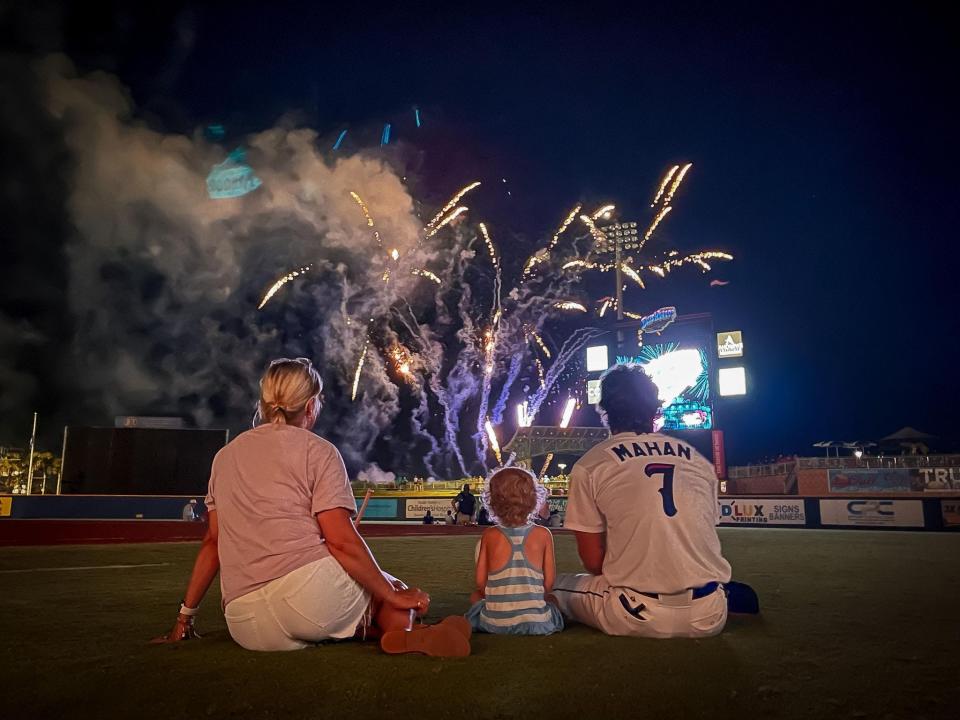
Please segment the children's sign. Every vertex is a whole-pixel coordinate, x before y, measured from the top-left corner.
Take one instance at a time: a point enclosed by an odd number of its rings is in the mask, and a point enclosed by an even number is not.
[[[246,162],[246,152],[241,148],[237,148],[222,162],[213,167],[206,180],[208,194],[211,199],[220,199],[235,198],[248,194],[262,185],[262,181],[255,175],[253,170]]]

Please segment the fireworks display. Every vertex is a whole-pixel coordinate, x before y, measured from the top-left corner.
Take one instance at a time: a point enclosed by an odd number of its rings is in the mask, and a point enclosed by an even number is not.
[[[432,229],[443,216],[447,214],[450,210],[456,206],[463,197],[477,187],[481,185],[481,181],[474,181],[458,191],[426,225],[426,229]]]
[[[280,289],[286,284],[309,270],[311,266],[307,265],[296,270],[291,271],[276,281],[265,293],[257,309],[261,310]]]
[[[494,427],[493,426],[489,419],[484,422],[485,432],[490,444],[490,446],[496,456],[497,464],[501,466],[502,462],[501,451]]]
[[[666,173],[650,206],[652,209],[658,203],[671,179],[679,168],[679,165],[675,165]]]
[[[650,239],[660,222],[672,211],[672,206],[669,205],[662,208],[656,215],[644,234],[640,248]]]
[[[493,265],[497,267],[499,263],[495,248],[485,224],[482,221],[478,226],[483,237]]]
[[[535,332],[531,332],[530,335],[537,344],[545,356],[549,359],[551,358],[551,354],[548,348],[544,342],[540,335]]]
[[[326,403],[316,429],[338,447],[352,473],[379,459],[398,470],[451,478],[489,471],[492,448],[516,429],[512,407],[524,402],[524,424],[556,424],[568,397],[577,398],[585,346],[608,331],[612,313],[623,313],[625,282],[637,313],[651,312],[636,299],[689,266],[705,271],[731,256],[702,248],[611,258],[595,248],[620,242],[604,226],[626,199],[566,203],[544,218],[544,234],[529,237],[535,203],[521,204],[521,184],[507,186],[503,173],[470,181],[438,203],[428,203],[428,183],[463,168],[424,168],[397,143],[420,115],[378,124],[371,133],[341,126],[325,131],[287,123],[239,137],[247,181],[256,177],[257,192],[212,200],[206,182],[211,167],[241,161],[241,154],[200,133],[166,134],[136,117],[117,78],[76,74],[57,63],[37,69],[46,111],[72,120],[56,124],[70,156],[69,219],[78,249],[70,263],[71,310],[80,332],[73,348],[81,390],[103,414],[118,407],[181,415],[198,427],[239,426],[248,419],[248,384],[275,357],[310,357],[323,374]],[[643,228],[675,201],[692,169],[688,162],[658,180],[655,207]],[[586,274],[626,275],[612,296],[598,301]],[[649,245],[668,221],[663,215]]]
[[[533,425],[546,398],[560,392],[559,379],[586,343],[603,331],[585,327],[571,333],[558,351],[552,352],[541,335],[542,326],[553,315],[589,315],[588,305],[569,296],[582,271],[613,272],[618,266],[590,256],[562,259],[551,257],[560,238],[579,217],[587,232],[574,238],[574,245],[585,240],[609,244],[610,238],[595,224],[598,219],[611,217],[615,205],[608,203],[587,214],[579,204],[568,213],[548,243],[523,263],[517,285],[501,297],[504,263],[485,222],[452,225],[469,210],[459,202],[481,184],[477,180],[458,191],[423,228],[413,250],[403,254],[395,247],[369,266],[372,275],[388,282],[390,304],[369,318],[365,337],[357,348],[350,386],[351,401],[367,402],[360,392],[365,380],[381,387],[387,377],[395,384],[392,393],[409,396],[414,406],[410,421],[416,439],[429,447],[423,462],[431,474],[469,473],[479,466],[485,470],[490,452],[502,464],[497,428],[505,424],[505,406],[518,392],[524,395],[516,405],[516,428]],[[640,290],[646,287],[643,272],[663,279],[673,270],[689,263],[707,272],[711,261],[733,259],[727,252],[707,251],[684,255],[674,249],[641,263],[625,253],[618,270]],[[640,243],[641,248],[672,209],[669,202],[691,166],[673,166],[660,183],[653,204],[661,203]],[[436,289],[433,301],[412,306],[403,277],[426,278]],[[384,246],[372,213],[358,192],[350,190],[378,249]],[[287,283],[312,267],[308,264],[283,276],[266,292],[260,308]],[[564,401],[559,427],[568,427],[579,400],[572,395]],[[615,298],[607,296],[596,301],[596,314],[601,318],[619,307]],[[387,375],[368,365],[371,344],[386,358]],[[347,326],[360,325],[360,318],[351,318],[347,303],[342,308]],[[647,320],[650,316],[625,311],[625,317]],[[440,230],[449,227],[453,231],[430,243]],[[489,264],[473,262],[479,256],[489,257]],[[436,273],[422,266],[427,261],[438,269]],[[545,473],[552,458],[547,458],[541,474]],[[469,425],[472,443],[465,442]]]
[[[660,204],[639,242],[620,241],[620,230],[610,237],[596,225],[595,221],[601,217],[608,217],[614,208],[612,204],[603,205],[591,214],[581,214],[579,218],[587,228],[599,255],[620,254],[620,264],[599,261],[588,252],[586,256],[567,259],[561,266],[561,270],[607,272],[614,270],[625,276],[641,289],[647,289],[641,272],[648,272],[660,278],[665,278],[671,270],[686,264],[693,264],[706,273],[712,269],[709,260],[731,261],[734,256],[722,251],[702,251],[679,257],[679,250],[670,250],[665,255],[665,259],[659,262],[652,258],[637,258],[659,226],[674,209],[670,203],[693,164],[689,163],[682,166],[676,165],[670,168],[661,181],[650,206],[654,208]],[[612,307],[626,317],[643,317],[618,307],[616,298],[602,298],[597,307],[597,315],[602,318]],[[559,302],[554,306],[558,309],[578,310],[577,304]],[[618,298],[621,291],[624,287],[617,290]],[[622,227],[614,224],[613,229]]]
[[[546,248],[537,252],[528,259],[523,268],[521,282],[528,278],[537,265],[547,262],[550,257],[550,252],[554,249],[562,235],[576,218],[582,209],[582,205],[579,204],[572,209],[554,235]]]
[[[560,237],[567,229],[576,218],[582,209],[582,205],[577,205],[571,210],[557,231],[551,239],[547,249],[552,251],[558,242]]]
[[[586,313],[588,309],[583,304],[573,301],[563,301],[555,303],[554,308],[567,311],[576,311]]]
[[[549,452],[546,456],[540,471],[538,477],[542,479],[545,475],[552,461],[554,456],[554,452]]]
[[[577,404],[575,398],[568,398],[565,404],[560,425],[559,427],[564,429],[568,427]]]
[[[594,217],[583,214],[580,215],[580,219],[587,227],[595,242],[602,245],[606,242],[606,235],[596,226]]]
[[[401,345],[398,344],[389,350],[388,355],[392,362],[395,372],[407,382],[414,380],[415,376],[412,369],[411,358],[409,351]]]
[[[621,265],[621,272],[635,282],[640,288],[645,289],[645,286],[641,277],[632,267],[629,263],[623,262]]]
[[[601,207],[591,214],[590,218],[595,221],[603,217],[609,217],[612,212],[616,209],[614,204],[608,204]]]
[[[369,346],[369,341],[364,346],[355,370],[353,384],[352,383],[351,401],[355,401],[357,395],[361,373],[365,360]]]
[[[433,237],[438,231],[468,210],[468,206],[459,206],[451,213],[442,219],[440,222],[427,232],[426,239]]]
[[[692,163],[687,163],[680,171],[674,180],[673,184],[671,186],[669,191],[664,199],[664,205],[668,205],[672,201],[673,197],[683,180],[685,176],[692,166]]]
[[[379,233],[375,228],[373,219],[366,204],[356,192],[352,191],[349,193],[359,206],[363,214],[367,224],[373,231],[374,237],[379,247],[382,246],[382,242]]]
[[[437,285],[442,285],[440,278],[435,274],[428,270],[419,268],[415,268],[411,270],[411,274],[427,278],[429,280]]]

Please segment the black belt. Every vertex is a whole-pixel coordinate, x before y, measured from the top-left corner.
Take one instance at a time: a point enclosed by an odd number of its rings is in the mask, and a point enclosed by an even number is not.
[[[700,587],[692,589],[692,599],[699,599],[713,594],[718,588],[720,583],[716,581],[712,581]],[[677,595],[681,593],[660,594],[638,591],[634,591],[641,595],[643,595],[655,599],[659,599],[661,595]]]

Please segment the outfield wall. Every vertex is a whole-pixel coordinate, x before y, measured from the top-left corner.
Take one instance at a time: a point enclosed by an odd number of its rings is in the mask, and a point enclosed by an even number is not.
[[[726,495],[719,498],[721,526],[804,528],[960,531],[960,497],[918,497],[911,495],[852,493],[806,497],[775,495]],[[37,523],[55,523],[57,535],[77,539],[106,531],[105,542],[128,534],[130,541],[184,540],[201,538],[206,523],[180,520],[182,510],[191,498],[186,496],[19,496],[0,496],[0,545],[23,544],[23,533],[42,540]],[[364,516],[366,521],[414,522],[422,518],[428,508],[439,519],[444,517],[451,504],[451,496],[428,497],[381,493],[370,499]],[[567,499],[563,496],[550,496],[550,509],[565,512]],[[202,512],[202,500],[195,497]]]
[[[844,529],[954,531],[960,530],[960,497],[934,497],[858,495],[809,497],[781,496],[758,497],[720,496],[721,526]]]

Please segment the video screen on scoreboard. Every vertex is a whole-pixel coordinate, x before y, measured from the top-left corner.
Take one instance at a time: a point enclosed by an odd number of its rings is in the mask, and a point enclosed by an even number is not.
[[[710,396],[708,354],[704,347],[678,342],[656,344],[644,345],[635,357],[617,357],[617,363],[635,363],[641,365],[657,386],[661,403],[661,411],[655,421],[654,430],[712,429],[713,420]]]

